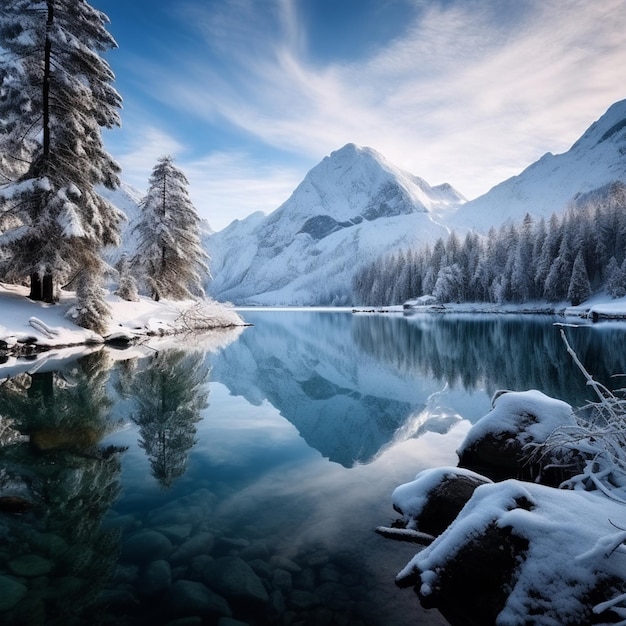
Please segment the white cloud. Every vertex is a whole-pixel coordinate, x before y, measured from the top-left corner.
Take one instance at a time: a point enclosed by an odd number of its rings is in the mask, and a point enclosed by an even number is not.
[[[371,146],[399,165],[435,184],[448,181],[470,198],[518,172],[547,151],[562,152],[615,101],[624,97],[621,69],[626,66],[626,0],[534,0],[524,3],[494,0],[424,4],[404,36],[358,62],[317,64],[307,43],[306,28],[296,12],[297,3],[286,0],[256,4],[234,0],[206,10],[195,7],[192,21],[205,36],[206,55],[177,63],[175,70],[142,67],[151,94],[199,121],[210,146],[211,127],[219,124],[278,151],[294,154],[313,165],[325,155],[349,142]],[[277,208],[305,173],[253,161],[236,148],[232,157],[221,153],[187,162],[190,177],[206,201],[208,220],[215,205],[238,218],[247,210]],[[128,155],[125,161],[138,163],[150,150],[146,148]],[[160,90],[149,86],[158,77]]]

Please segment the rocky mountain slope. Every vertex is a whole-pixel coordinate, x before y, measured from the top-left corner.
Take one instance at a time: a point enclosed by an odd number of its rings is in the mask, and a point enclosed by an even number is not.
[[[483,195],[463,205],[449,222],[449,226],[454,229],[465,229],[470,228],[484,233],[492,226],[497,226],[507,220],[521,221],[527,211],[534,217],[549,217],[553,212],[560,213],[577,194],[589,192],[615,181],[626,182],[626,99],[612,105],[602,117],[592,124],[567,152],[556,155],[549,152],[519,174],[499,184]]]
[[[257,214],[236,222],[210,238],[209,243],[214,279],[209,289],[215,297],[237,303],[287,305],[349,304],[351,278],[356,267],[392,249],[435,239],[448,233],[444,222],[465,199],[449,185],[431,186],[425,181],[395,167],[376,151],[349,144],[324,159],[312,169],[286,202],[267,217]]]

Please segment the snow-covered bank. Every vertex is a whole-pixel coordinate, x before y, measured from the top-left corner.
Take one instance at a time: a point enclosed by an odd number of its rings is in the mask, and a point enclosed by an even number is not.
[[[512,314],[549,315],[587,319],[592,321],[609,320],[626,320],[626,297],[614,299],[605,294],[599,294],[576,306],[570,306],[567,302],[551,303],[544,301],[537,301],[518,304],[510,303],[501,304],[482,302],[452,303],[425,302],[420,298],[406,302],[402,305],[395,305],[371,307],[356,307],[352,309],[353,313],[402,313],[406,315],[429,314]]]
[[[131,342],[143,337],[170,335],[189,331],[227,328],[245,325],[244,319],[232,308],[212,300],[196,301],[156,301],[143,297],[136,302],[129,302],[111,294],[106,297],[111,313],[107,331],[100,335],[79,326],[72,321],[71,312],[77,301],[72,292],[63,292],[59,303],[53,305],[29,300],[27,288],[13,285],[0,284],[0,349],[10,352],[46,350],[55,347],[97,344],[115,340]]]

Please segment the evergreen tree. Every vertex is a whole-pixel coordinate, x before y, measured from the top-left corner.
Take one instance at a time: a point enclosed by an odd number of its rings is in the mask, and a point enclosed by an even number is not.
[[[94,190],[98,184],[112,189],[119,184],[119,167],[102,147],[101,128],[119,126],[120,97],[111,85],[114,75],[100,54],[117,45],[105,28],[108,18],[82,0],[5,0],[0,15],[0,39],[4,53],[0,58],[0,182],[0,229],[5,231],[0,238],[0,248],[4,253],[0,262],[0,272],[4,280],[18,282],[31,277],[30,298],[54,302],[57,287],[80,272],[83,287],[82,296],[98,300],[78,304],[103,313],[107,310],[97,284],[105,269],[100,255],[103,246],[119,244],[119,227],[124,216]],[[103,324],[95,317],[95,330]]]
[[[204,295],[203,282],[209,277],[208,256],[201,246],[200,235],[200,219],[188,195],[188,180],[182,171],[174,165],[171,155],[159,158],[153,169],[147,194],[141,204],[142,212],[140,221],[134,229],[138,236],[138,245],[134,264],[142,268],[143,277],[154,301],[162,298],[181,299]]]
[[[607,267],[607,275],[606,290],[609,295],[614,298],[620,298],[626,295],[626,259],[620,267],[615,257],[611,257]]]
[[[587,271],[585,265],[583,252],[579,251],[574,262],[573,268],[568,290],[567,297],[575,307],[585,300],[591,295],[591,290]]]
[[[533,221],[530,215],[526,214],[524,218],[515,249],[510,251],[509,258],[513,260],[511,274],[511,291],[512,299],[517,302],[524,302],[530,299],[533,293],[533,282],[535,273],[532,254],[533,248]]]

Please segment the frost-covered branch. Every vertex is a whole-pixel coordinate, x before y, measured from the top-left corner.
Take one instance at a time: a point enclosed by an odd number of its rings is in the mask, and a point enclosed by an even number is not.
[[[579,409],[576,415],[577,425],[557,428],[546,441],[535,449],[534,455],[544,456],[549,452],[563,459],[564,463],[569,461],[568,456],[574,454],[582,457],[584,465],[582,472],[566,481],[563,486],[588,490],[597,490],[614,499],[626,502],[626,399],[618,396],[601,383],[595,380],[586,369],[569,343],[562,327],[560,333],[567,350],[574,362],[596,394],[597,401],[588,403]]]

